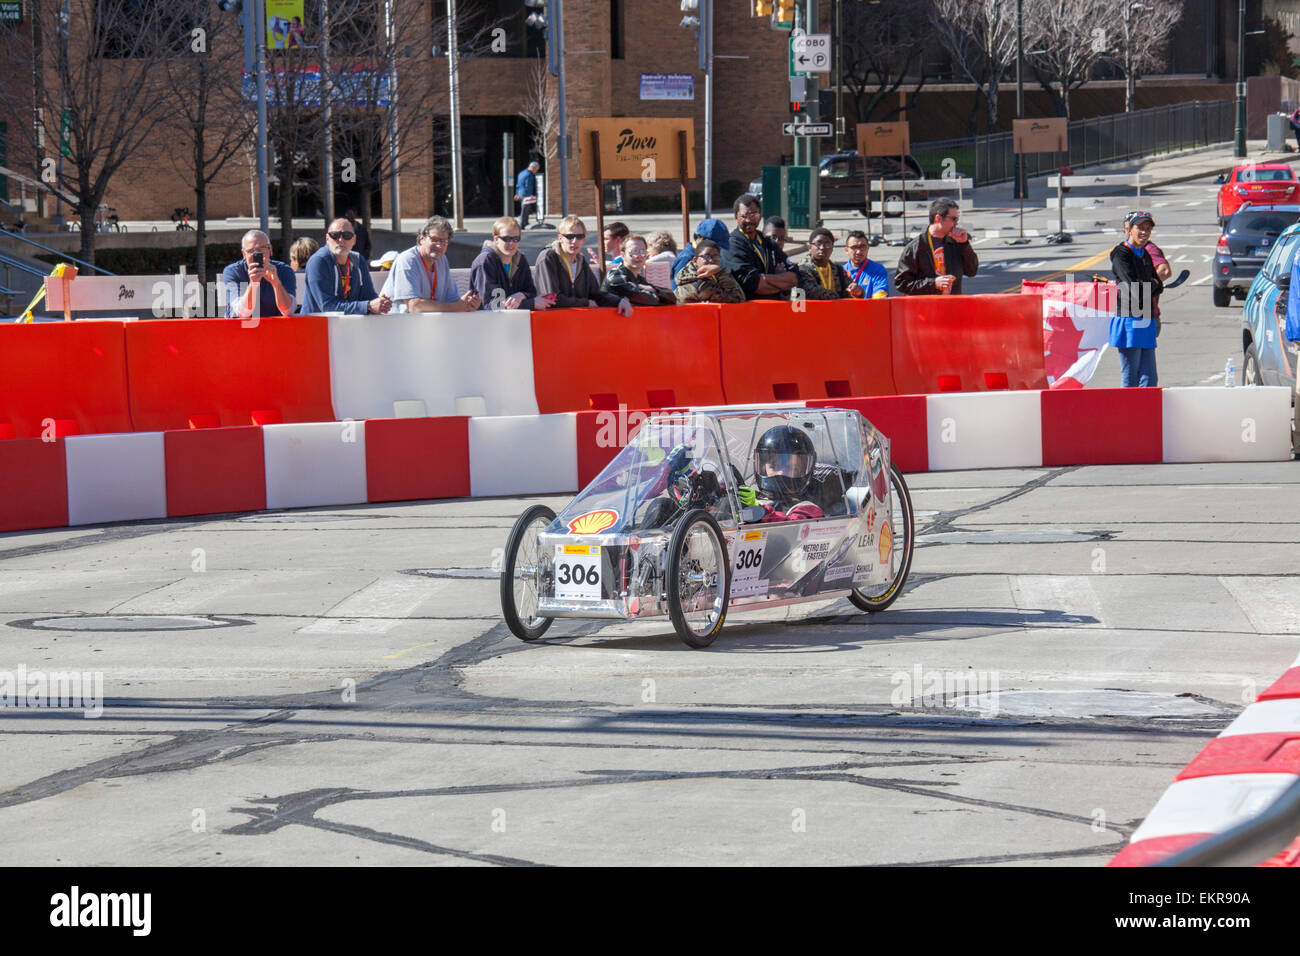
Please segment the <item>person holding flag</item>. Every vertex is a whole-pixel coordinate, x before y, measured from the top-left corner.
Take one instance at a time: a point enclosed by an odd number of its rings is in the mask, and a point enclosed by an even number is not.
[[[1155,350],[1159,327],[1158,299],[1164,287],[1147,248],[1155,222],[1148,211],[1129,212],[1124,221],[1125,240],[1112,250],[1110,256],[1117,288],[1117,304],[1115,316],[1111,320],[1109,343],[1120,352],[1122,387],[1153,387],[1157,385]]]

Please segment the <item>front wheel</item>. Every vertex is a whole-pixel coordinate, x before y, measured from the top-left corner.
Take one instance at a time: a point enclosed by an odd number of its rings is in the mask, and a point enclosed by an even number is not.
[[[1246,347],[1241,373],[1243,386],[1256,386],[1262,384],[1257,352],[1253,343]]]
[[[890,606],[900,595],[909,573],[914,549],[915,531],[912,504],[909,491],[901,473],[895,464],[890,462],[891,510],[890,522],[891,534],[897,535],[890,552],[891,580],[885,584],[863,589],[853,588],[849,596],[850,601],[861,610],[872,613],[882,611]]]
[[[692,648],[706,648],[713,642],[724,623],[729,603],[730,567],[724,536],[718,524],[708,512],[702,509],[692,509],[683,516],[674,530],[669,546],[667,572],[667,596],[670,618],[679,637]]]
[[[502,611],[505,622],[514,635],[525,642],[537,641],[552,623],[552,618],[538,615],[537,611],[546,578],[546,570],[540,548],[540,535],[555,518],[555,514],[548,506],[536,505],[526,510],[517,520],[507,541],[500,584]]]

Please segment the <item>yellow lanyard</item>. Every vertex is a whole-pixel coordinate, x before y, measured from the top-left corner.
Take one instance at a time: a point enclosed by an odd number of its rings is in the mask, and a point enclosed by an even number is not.
[[[761,242],[750,239],[751,244],[756,250],[760,258],[765,274],[771,271],[763,244]]]

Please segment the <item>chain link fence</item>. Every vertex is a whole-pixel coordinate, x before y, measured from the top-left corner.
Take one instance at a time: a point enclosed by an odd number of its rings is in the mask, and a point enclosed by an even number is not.
[[[1074,168],[1232,141],[1235,121],[1233,100],[1190,102],[1070,122],[1069,127],[1069,158],[1064,163]],[[955,160],[957,173],[972,177],[976,186],[1013,181],[1015,168],[1012,132],[913,144],[912,153],[930,178],[943,175],[947,159]],[[1056,171],[1063,162],[1056,153],[1030,153],[1023,156],[1028,177]]]

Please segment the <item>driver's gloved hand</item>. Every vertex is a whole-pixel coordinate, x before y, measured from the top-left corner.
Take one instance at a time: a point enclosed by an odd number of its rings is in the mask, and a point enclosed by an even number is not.
[[[742,485],[737,488],[737,496],[742,506],[748,507],[757,505],[757,493],[755,488],[748,486]]]

